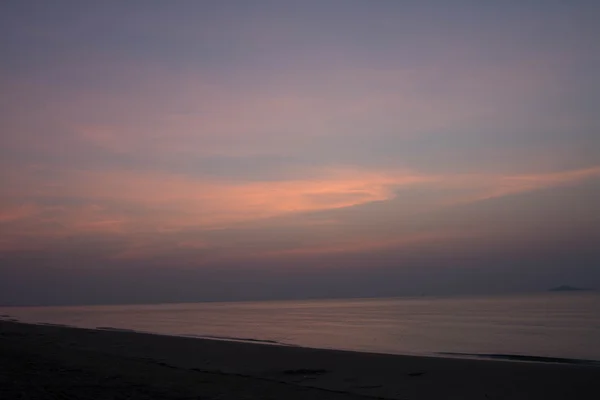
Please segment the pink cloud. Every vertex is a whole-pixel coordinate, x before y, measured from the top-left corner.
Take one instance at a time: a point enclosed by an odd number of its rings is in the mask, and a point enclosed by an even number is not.
[[[65,239],[70,236],[103,235],[134,238],[148,233],[166,235],[189,229],[212,229],[233,226],[241,222],[312,211],[321,211],[348,207],[394,198],[393,188],[426,183],[430,178],[405,172],[359,170],[348,168],[333,168],[314,173],[315,178],[284,181],[257,182],[221,181],[206,177],[196,179],[178,175],[126,172],[53,170],[51,180],[38,175],[35,168],[20,179],[13,175],[15,185],[7,185],[8,193],[12,198],[26,198],[31,197],[52,198],[55,203],[75,198],[85,203],[77,205],[30,206],[3,210],[2,219],[16,223],[23,218],[29,218],[28,223],[15,226],[2,236],[38,238],[48,241]],[[145,254],[156,244],[143,239],[141,244],[129,246],[128,254]],[[183,248],[198,247],[199,242],[181,241],[168,245]],[[136,209],[134,213],[125,210]]]
[[[393,197],[393,187],[408,186],[429,182],[431,178],[407,172],[396,172],[349,169],[332,169],[323,171],[314,179],[260,182],[219,181],[210,178],[196,179],[178,175],[100,172],[68,172],[68,177],[60,180],[67,183],[47,193],[71,197],[84,197],[97,202],[113,201],[140,205],[143,209],[150,209],[154,215],[143,215],[144,219],[162,218],[166,228],[188,226],[208,227],[248,220],[264,218],[285,214],[350,207],[370,202],[387,200]]]
[[[279,181],[223,181],[208,177],[194,178],[178,175],[125,172],[79,171],[65,170],[55,173],[57,181],[49,181],[37,186],[35,177],[21,180],[28,185],[6,186],[13,198],[34,196],[84,199],[90,206],[41,206],[27,205],[2,209],[0,221],[17,221],[23,218],[36,218],[39,223],[61,226],[51,228],[55,235],[75,233],[122,234],[148,231],[162,233],[173,232],[189,228],[211,229],[234,225],[241,222],[314,211],[321,211],[352,207],[373,202],[387,201],[396,197],[396,190],[410,191],[417,186],[452,189],[451,193],[442,196],[435,207],[444,207],[459,203],[478,201],[569,184],[600,177],[600,167],[543,174],[499,175],[427,175],[409,171],[373,170],[350,168],[332,168],[310,173],[314,178]],[[115,209],[111,204],[119,204],[137,208],[139,212],[133,214]],[[457,190],[465,192],[461,197],[451,194]]]
[[[453,181],[447,182],[448,185],[458,184],[471,189],[473,193],[457,201],[460,202],[474,202],[524,193],[548,188],[561,186],[580,182],[591,179],[600,178],[600,166],[582,169],[556,172],[551,173],[531,174],[497,175],[473,175],[459,176]]]
[[[24,219],[29,218],[35,215],[39,212],[39,208],[33,204],[23,204],[19,205],[0,205],[0,223],[16,221]]]

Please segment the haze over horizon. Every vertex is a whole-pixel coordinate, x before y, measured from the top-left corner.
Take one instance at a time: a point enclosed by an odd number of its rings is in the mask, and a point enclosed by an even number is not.
[[[600,52],[600,3],[589,1],[359,1],[351,0],[261,1],[57,1],[8,0],[0,8],[0,294],[0,304],[102,304],[441,294],[493,294],[544,290],[561,285],[600,288]]]

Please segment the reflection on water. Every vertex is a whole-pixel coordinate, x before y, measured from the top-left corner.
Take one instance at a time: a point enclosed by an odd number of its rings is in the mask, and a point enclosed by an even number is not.
[[[517,354],[544,357],[576,358],[600,360],[600,294],[592,292],[580,293],[556,293],[516,296],[444,298],[403,298],[287,301],[231,303],[203,303],[111,306],[2,308],[0,312],[27,322],[42,322],[92,328],[115,328],[175,335],[198,336],[256,341],[313,347],[405,354],[459,353],[472,354]]]

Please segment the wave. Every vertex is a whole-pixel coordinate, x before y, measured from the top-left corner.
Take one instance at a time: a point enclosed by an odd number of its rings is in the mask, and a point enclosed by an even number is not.
[[[74,326],[63,324],[55,323],[51,323],[41,322],[36,324],[39,325],[52,326],[57,327],[74,327]]]
[[[439,352],[435,354],[450,356],[472,358],[490,359],[512,361],[535,362],[569,364],[586,365],[600,365],[600,361],[594,360],[569,358],[553,357],[535,356],[516,354],[500,354],[470,353],[448,352]]]
[[[144,332],[131,329],[121,328],[110,327],[106,327],[102,326],[103,327],[97,327],[94,329],[99,330],[112,331],[123,332],[142,333],[153,333],[151,332]]]
[[[218,340],[231,341],[247,342],[268,344],[286,346],[295,346],[290,344],[285,343],[274,340],[262,339],[249,338],[228,336],[204,335],[191,334],[183,335],[184,336],[189,337],[209,339],[214,339]]]
[[[227,341],[231,341],[255,343],[269,344],[283,346],[295,346],[290,344],[285,343],[274,340],[250,338],[230,336],[205,335],[199,334],[181,334],[163,333],[148,331],[144,331],[122,328],[118,328],[105,326],[93,328],[97,330],[121,332],[138,333],[165,336],[186,337],[200,339],[209,339]]]

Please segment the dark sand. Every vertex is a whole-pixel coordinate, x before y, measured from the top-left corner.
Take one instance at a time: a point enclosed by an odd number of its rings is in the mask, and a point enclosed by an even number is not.
[[[111,330],[89,330],[47,325],[32,325],[0,321],[0,400],[34,399],[261,399],[367,399],[371,398],[406,399],[600,399],[600,366],[579,365],[403,356],[324,350],[202,339],[172,337]]]

